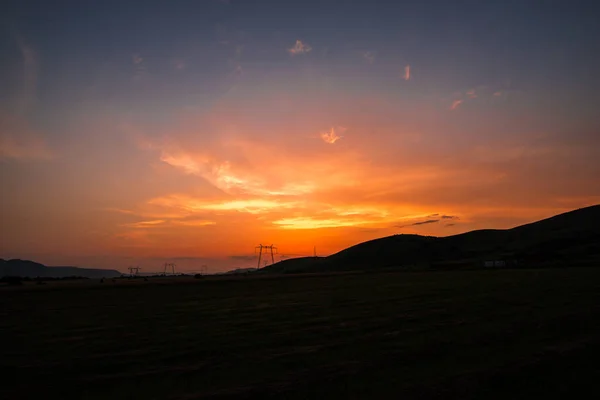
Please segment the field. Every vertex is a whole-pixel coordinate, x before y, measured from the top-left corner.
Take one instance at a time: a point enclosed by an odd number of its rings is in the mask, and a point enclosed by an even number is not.
[[[57,285],[0,288],[0,336],[2,347],[0,362],[0,398],[140,398],[147,399],[276,397],[281,398],[554,398],[597,397],[600,393],[600,268],[565,269],[411,272],[306,276],[219,278],[104,282],[94,281]]]

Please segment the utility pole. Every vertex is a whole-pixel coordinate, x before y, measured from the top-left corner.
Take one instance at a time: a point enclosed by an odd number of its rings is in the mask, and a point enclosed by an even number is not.
[[[265,257],[267,254],[269,250],[270,252],[271,257],[272,261],[272,265],[273,264],[275,263],[274,258],[274,254],[277,254],[277,248],[273,244],[269,245],[265,245],[259,244],[259,245],[255,247],[255,254],[257,249],[259,253],[257,268],[258,270],[259,268],[260,270],[263,251],[265,251]],[[265,260],[265,266],[267,265]]]

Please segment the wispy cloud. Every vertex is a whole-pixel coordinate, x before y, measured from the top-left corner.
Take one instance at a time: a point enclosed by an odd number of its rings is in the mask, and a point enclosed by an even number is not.
[[[156,205],[171,209],[177,209],[186,213],[185,215],[205,211],[232,211],[245,212],[251,214],[259,214],[267,211],[282,210],[298,207],[298,202],[263,199],[258,198],[248,199],[214,201],[210,201],[183,195],[170,195],[149,200],[147,204]]]
[[[411,76],[411,70],[410,65],[406,65],[404,68],[404,70],[403,79],[407,81],[410,80]]]
[[[143,228],[141,229],[155,227],[155,226],[164,224],[167,221],[163,220],[152,220],[148,221],[142,221],[131,223],[123,224],[122,226],[126,227],[135,228]]]
[[[428,224],[435,223],[439,222],[439,220],[433,219],[429,220],[427,220],[419,222],[416,222],[410,225],[415,226],[416,226]]]
[[[295,45],[287,50],[292,56],[303,54],[310,52],[313,48],[309,45],[310,44],[304,43],[300,40],[296,40],[296,41]]]
[[[368,51],[366,52],[364,52],[363,55],[364,59],[370,64],[373,64],[376,56],[374,52]]]
[[[135,80],[139,80],[145,75],[146,71],[146,67],[144,61],[144,59],[140,54],[136,53],[132,54],[131,58],[134,70],[134,78]]]
[[[431,224],[436,223],[440,221],[440,219],[429,219],[427,220],[414,222],[414,223],[402,225],[395,225],[396,228],[404,228],[412,226],[418,226]]]
[[[138,54],[137,53],[132,55],[132,61],[134,65],[138,65],[142,63],[144,59]]]
[[[442,214],[441,219],[458,219],[458,217],[457,216],[449,215],[443,215]]]
[[[23,59],[23,76],[22,89],[18,101],[18,114],[23,114],[30,108],[31,104],[35,101],[39,68],[38,56],[35,50],[30,46],[20,37],[17,38],[17,43]]]
[[[343,137],[336,132],[336,128],[332,127],[329,131],[321,133],[321,139],[325,142],[330,144],[334,144]],[[338,127],[337,130],[341,133],[343,133],[346,129],[347,128]]]
[[[471,99],[476,98],[478,97],[475,89],[472,89],[466,92],[466,96]]]
[[[216,225],[215,221],[206,220],[202,219],[193,219],[191,220],[171,220],[170,223],[175,224],[173,225],[192,227],[202,227]]]
[[[456,110],[463,102],[463,100],[454,100],[450,108],[452,110]]]
[[[293,218],[285,218],[274,221],[273,224],[277,225],[284,229],[319,229],[326,228],[349,227],[364,225],[375,222],[374,220],[366,219],[360,219],[324,218],[320,219],[311,217],[295,217]]]
[[[124,209],[116,208],[105,208],[104,211],[119,213],[122,214],[133,215],[137,214],[133,211]]]

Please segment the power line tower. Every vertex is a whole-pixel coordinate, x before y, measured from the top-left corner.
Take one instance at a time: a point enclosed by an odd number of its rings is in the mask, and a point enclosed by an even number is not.
[[[138,266],[129,266],[128,269],[130,273],[130,277],[134,277],[138,275],[141,268]]]
[[[166,275],[168,270],[171,269],[173,275],[175,275],[175,269],[176,265],[173,263],[165,263],[164,266],[164,275]]]
[[[258,260],[257,269],[261,269],[261,261],[263,253],[263,251],[265,252],[265,256],[270,252],[271,257],[272,261],[272,264],[274,264],[274,254],[277,254],[277,248],[273,244],[269,245],[265,245],[259,244],[259,245],[255,247],[255,254],[257,249],[259,251],[259,255]]]

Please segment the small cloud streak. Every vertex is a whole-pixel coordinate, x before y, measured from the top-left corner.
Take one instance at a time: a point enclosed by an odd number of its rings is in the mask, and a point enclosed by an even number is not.
[[[173,209],[178,209],[184,213],[195,213],[203,211],[232,211],[245,212],[251,214],[257,214],[274,210],[283,210],[293,208],[297,206],[299,202],[290,202],[275,200],[259,199],[212,201],[206,201],[187,196],[174,195],[151,199],[147,204]]]
[[[450,108],[452,110],[456,110],[463,102],[463,100],[454,100]]]
[[[142,229],[155,227],[155,226],[163,224],[167,221],[164,220],[152,220],[148,221],[142,221],[133,223],[123,224],[122,226],[126,227]]]
[[[399,225],[394,226],[397,228],[404,228],[412,226],[418,226],[436,223],[440,221],[440,219],[430,219],[428,220],[415,222],[411,224],[403,225],[397,226]]]
[[[365,59],[369,64],[373,64],[375,60],[375,54],[372,52],[368,51],[362,54]]]
[[[305,43],[304,43],[300,40],[296,40],[296,41],[295,45],[291,48],[287,50],[292,56],[303,54],[310,52],[313,48],[311,46]]]
[[[404,68],[404,70],[403,79],[407,81],[410,80],[411,76],[411,72],[410,65],[406,65]]]
[[[194,227],[202,227],[216,225],[216,222],[207,220],[174,220],[170,222],[175,225],[181,226]]]
[[[273,222],[273,224],[277,225],[283,229],[300,229],[298,230],[311,229],[334,228],[341,227],[350,227],[372,223],[374,222],[372,220],[350,219],[326,218],[328,219],[317,219],[309,217],[297,217],[293,218],[284,218]]]
[[[339,135],[338,135],[335,128],[333,126],[329,131],[321,133],[321,139],[325,142],[330,144],[334,144],[340,139],[344,137]],[[336,129],[341,132],[343,132],[347,129],[339,127]]]
[[[433,220],[429,220],[418,222],[416,222],[410,225],[415,226],[416,226],[428,224],[435,223],[436,223],[440,221],[438,220],[431,219]]]
[[[467,97],[471,99],[476,98],[477,98],[477,95],[475,89],[472,89],[466,92]]]

